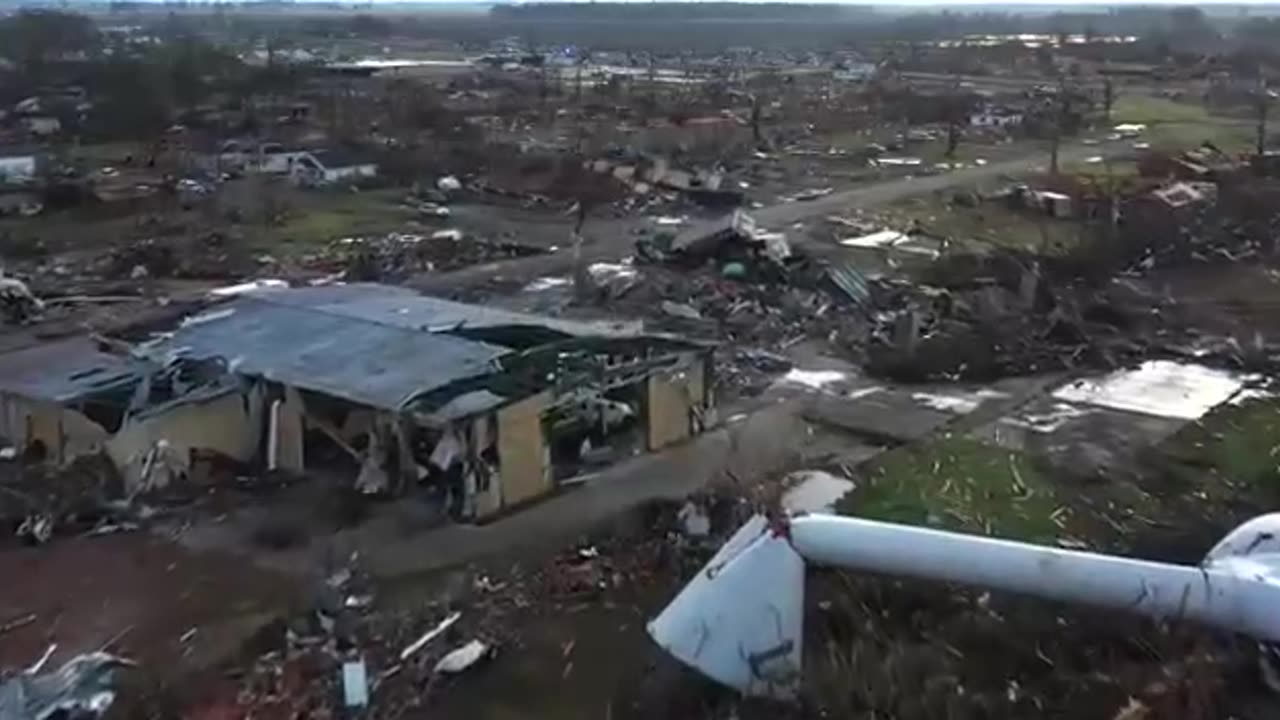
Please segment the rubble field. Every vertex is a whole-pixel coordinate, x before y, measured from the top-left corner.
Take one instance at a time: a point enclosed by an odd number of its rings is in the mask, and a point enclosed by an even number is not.
[[[462,13],[425,8],[245,8],[113,3],[109,17],[47,7],[0,14],[0,614],[0,720],[263,720],[517,718],[1273,720],[1280,708],[1280,626],[1268,611],[1280,543],[1268,515],[1280,502],[1280,162],[1274,146],[1275,22],[1188,7],[1076,13],[891,13],[835,5],[533,2]]]

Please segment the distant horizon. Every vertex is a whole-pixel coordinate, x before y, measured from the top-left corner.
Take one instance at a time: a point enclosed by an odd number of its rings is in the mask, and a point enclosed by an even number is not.
[[[1122,7],[1169,7],[1192,6],[1216,9],[1261,7],[1280,7],[1280,0],[1109,0],[1008,0],[897,0],[890,2],[859,2],[855,0],[124,0],[134,4],[245,5],[261,4],[292,5],[321,4],[354,7],[370,5],[443,5],[488,7],[508,5],[576,5],[655,4],[749,5],[766,4],[795,5],[835,5],[869,9],[913,7],[933,7],[941,10],[953,7],[983,7],[1006,8],[1032,7],[1093,8]],[[116,0],[49,0],[45,2],[6,2],[0,0],[0,5],[21,8],[73,7],[77,5],[108,4]]]

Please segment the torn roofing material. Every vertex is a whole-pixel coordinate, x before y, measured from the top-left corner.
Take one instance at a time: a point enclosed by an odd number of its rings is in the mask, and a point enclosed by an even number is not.
[[[559,319],[458,302],[422,295],[410,289],[373,283],[355,283],[351,284],[281,289],[266,288],[250,293],[255,300],[276,305],[304,308],[350,319],[395,326],[400,328],[436,332],[467,328],[492,328],[516,326],[540,327],[556,331],[566,336],[631,336],[641,333],[641,326],[633,322],[584,322]]]
[[[101,392],[135,384],[150,370],[149,366],[139,360],[101,352],[92,339],[86,336],[77,336],[0,354],[0,391],[33,399],[62,403],[69,403]]]
[[[511,351],[506,348],[453,336],[362,320],[305,307],[277,304],[246,296],[227,303],[202,322],[189,323],[143,351],[154,357],[222,357],[232,371],[323,393],[377,408],[396,409],[414,394],[464,378],[496,371],[497,359]]]
[[[427,297],[402,288],[371,284],[263,290],[245,294],[186,321],[171,335],[148,346],[143,353],[161,359],[183,356],[199,358],[223,357],[231,370],[385,409],[400,409],[410,398],[460,380],[487,375],[500,370],[499,360],[517,350],[516,344],[504,342],[506,328],[534,328],[539,339],[630,336],[629,329],[620,326],[562,321]]]

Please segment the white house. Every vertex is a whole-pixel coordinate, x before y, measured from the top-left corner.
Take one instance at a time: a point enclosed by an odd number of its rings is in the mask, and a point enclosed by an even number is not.
[[[979,128],[1004,129],[1019,126],[1024,122],[1024,113],[997,108],[988,107],[970,115],[969,122],[972,127]]]
[[[874,76],[878,69],[877,65],[873,63],[863,62],[850,62],[841,67],[837,67],[833,72],[832,76],[834,80],[844,82],[862,82],[867,80]]]
[[[291,175],[296,164],[310,154],[308,150],[296,149],[289,149],[277,143],[265,143],[260,146],[257,158],[257,171],[270,174],[286,174]]]
[[[215,155],[211,157],[209,170],[220,172],[237,172],[288,175],[292,173],[294,163],[303,156],[308,154],[308,150],[287,148],[280,143],[268,142],[257,144],[251,141],[229,140],[222,144]]]
[[[322,185],[374,177],[378,174],[378,165],[373,161],[365,157],[361,157],[344,150],[329,149],[307,152],[293,160],[290,174],[296,183],[309,186]]]

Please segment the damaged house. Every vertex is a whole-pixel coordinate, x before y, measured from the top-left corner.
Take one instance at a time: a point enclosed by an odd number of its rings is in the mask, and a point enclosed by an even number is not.
[[[214,458],[248,462],[254,458],[258,444],[256,390],[218,365],[186,360],[161,365],[146,360],[105,352],[91,338],[79,336],[0,354],[0,435],[30,458],[60,465],[81,456],[104,453],[119,470],[127,494],[163,487],[175,478],[188,476],[194,463]]]
[[[640,334],[638,327],[572,322],[468,305],[420,295],[405,289],[372,284],[258,290],[216,305],[135,351],[137,358],[101,372],[111,378],[136,361],[151,367],[221,368],[226,377],[215,384],[233,395],[226,406],[179,397],[171,402],[198,416],[203,436],[218,439],[216,451],[276,471],[334,477],[367,493],[398,493],[420,484],[437,489],[457,517],[485,518],[553,491],[559,480],[575,473],[587,457],[612,447],[622,456],[679,442],[707,426],[712,406],[710,348],[678,339]],[[162,424],[139,435],[180,453],[200,446],[184,436],[170,438]],[[59,440],[63,458],[75,450]],[[132,428],[128,419],[117,435]],[[130,452],[144,445],[130,442]]]

